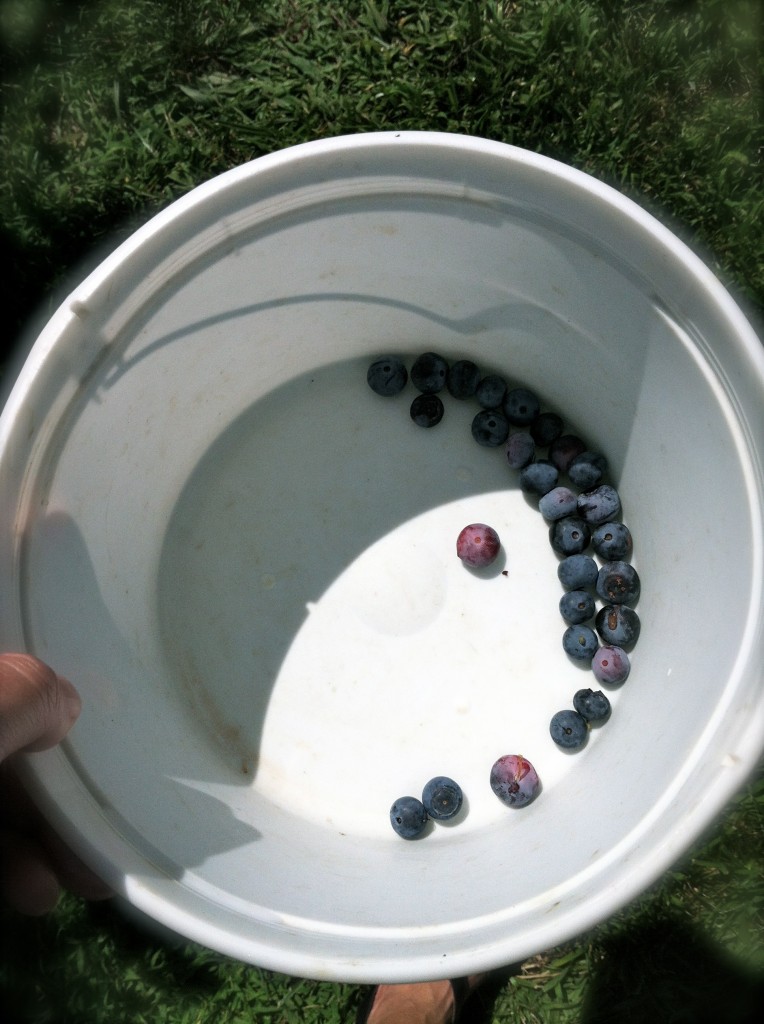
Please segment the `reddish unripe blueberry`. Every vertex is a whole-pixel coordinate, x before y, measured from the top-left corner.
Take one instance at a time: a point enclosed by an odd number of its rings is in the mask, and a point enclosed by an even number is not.
[[[493,791],[504,803],[511,807],[523,807],[532,801],[539,791],[540,787],[540,779],[533,765],[525,758],[520,755],[505,755],[497,760],[491,768],[490,779],[490,784]]]
[[[598,682],[616,685],[623,683],[628,677],[630,670],[630,659],[623,649],[615,645],[603,645],[596,652],[591,663],[591,669]]]
[[[572,461],[586,450],[585,444],[577,435],[561,435],[550,443],[548,451],[548,457],[561,473],[566,473]]]
[[[505,452],[508,464],[513,469],[523,469],[533,461],[535,450],[535,442],[528,431],[517,431],[510,434],[505,447]]]
[[[493,562],[497,556],[500,548],[500,540],[496,531],[488,525],[480,523],[475,523],[464,527],[458,535],[456,546],[457,556],[467,565],[474,568],[487,566]]]

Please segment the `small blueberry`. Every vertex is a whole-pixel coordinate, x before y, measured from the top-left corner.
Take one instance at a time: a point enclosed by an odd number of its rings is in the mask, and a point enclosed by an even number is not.
[[[447,820],[453,818],[461,809],[463,801],[463,794],[459,785],[451,778],[444,776],[437,776],[429,781],[424,787],[422,797],[422,803],[428,815],[435,820]]]
[[[404,796],[397,799],[393,804],[390,810],[390,821],[395,832],[403,838],[408,839],[413,839],[421,835],[428,821],[428,815],[422,802],[415,797]]]
[[[578,749],[584,745],[588,737],[588,727],[586,719],[578,712],[573,710],[562,710],[553,716],[550,723],[550,734],[555,743],[566,749]]]

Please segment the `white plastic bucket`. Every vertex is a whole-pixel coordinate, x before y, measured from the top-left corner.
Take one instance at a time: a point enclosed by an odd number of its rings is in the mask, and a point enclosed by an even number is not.
[[[741,786],[761,753],[764,737],[762,606],[764,352],[750,325],[715,277],[674,235],[618,192],[560,163],[499,143],[434,133],[380,133],[314,142],[255,160],[197,188],[138,230],[73,291],[40,334],[6,404],[0,427],[0,637],[3,649],[29,649],[72,679],[85,697],[82,717],[62,747],[27,759],[30,783],[69,842],[133,905],[173,930],[232,956],[296,976],[355,981],[403,981],[455,976],[520,960],[580,933],[627,903],[681,856]],[[431,352],[474,362],[531,388],[608,459],[635,542],[642,630],[627,683],[612,694],[612,718],[573,756],[549,739],[549,718],[593,679],[563,655],[556,564],[543,520],[498,451],[475,445],[469,432],[474,407],[446,398],[443,423],[423,431],[407,415],[412,394],[382,400],[366,386],[366,367],[379,354]],[[467,812],[413,843],[394,835],[387,816],[390,804],[440,773],[460,781]],[[487,785],[491,764],[506,753],[522,753],[538,767],[544,790],[527,809],[505,808]],[[456,533],[473,521],[489,522],[501,535],[505,570],[484,578],[466,571],[455,556]]]

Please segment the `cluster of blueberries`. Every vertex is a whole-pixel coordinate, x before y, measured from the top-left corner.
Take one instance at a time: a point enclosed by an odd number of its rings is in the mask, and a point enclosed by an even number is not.
[[[463,794],[460,785],[448,776],[436,776],[424,786],[421,799],[411,796],[399,797],[390,808],[390,820],[393,828],[402,838],[413,839],[422,835],[430,819],[443,822],[454,818],[463,806]],[[525,806],[538,796],[541,786],[540,779],[533,765],[521,755],[504,755],[493,764],[490,774],[490,785],[497,797],[508,806],[517,808]]]
[[[419,837],[426,827],[429,820],[446,821],[455,817],[461,809],[463,802],[463,794],[460,786],[452,779],[446,776],[436,776],[427,783],[423,790],[421,800],[412,796],[403,796],[394,802],[390,810],[390,819],[392,827],[401,837],[409,839]]]
[[[410,406],[411,419],[419,426],[430,429],[442,420],[445,409],[440,395],[445,389],[454,399],[475,399],[480,407],[471,424],[472,437],[480,446],[503,447],[509,467],[518,472],[521,489],[538,500],[538,509],[549,525],[550,545],[559,556],[558,577],[565,591],[558,605],[566,626],[561,643],[568,657],[589,666],[599,684],[622,685],[630,671],[629,653],[639,639],[640,621],[634,607],[640,595],[640,578],[629,560],[633,546],[630,530],[620,519],[621,503],[617,490],[606,481],[607,464],[604,455],[588,449],[581,437],[564,432],[564,420],[554,412],[542,411],[537,394],[522,386],[511,386],[498,374],[483,374],[475,363],[465,358],[450,364],[439,354],[427,351],[416,358],[409,372],[401,358],[386,355],[369,365],[366,381],[375,393],[388,397],[400,394],[410,380],[417,392]],[[577,750],[585,744],[592,724],[602,724],[610,715],[610,701],[602,691],[583,687],[573,696],[573,708],[557,712],[550,722],[550,736],[562,749]],[[539,449],[546,449],[546,457],[539,457]],[[600,558],[599,566],[589,549]],[[603,603],[597,610],[595,597]]]

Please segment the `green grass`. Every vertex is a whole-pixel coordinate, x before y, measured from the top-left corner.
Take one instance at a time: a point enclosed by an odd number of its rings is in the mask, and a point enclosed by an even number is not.
[[[103,241],[218,172],[266,152],[309,139],[376,129],[434,129],[479,135],[520,145],[572,163],[642,200],[705,253],[715,270],[750,302],[764,307],[764,270],[761,95],[762,64],[759,0],[601,0],[465,0],[310,2],[306,0],[190,0],[75,3],[62,0],[4,0],[0,7],[4,66],[0,136],[0,206],[3,249],[15,262],[4,299],[12,337],[63,274]]]
[[[511,143],[567,161],[635,197],[695,247],[755,317],[764,313],[764,132],[762,128],[763,39],[760,0],[410,0],[207,0],[90,0],[0,0],[0,241],[4,348],[10,349],[31,317],[49,312],[57,289],[86,260],[190,188],[233,165],[294,143],[334,135],[383,129],[433,129],[478,135]],[[533,958],[515,976],[500,976],[476,999],[474,1020],[574,1024],[669,1022],[743,1024],[764,980],[764,886],[762,880],[764,785],[758,775],[690,860],[635,905],[590,935]],[[360,989],[286,978],[225,960],[193,947],[172,947],[140,931],[105,906],[89,907],[67,898],[53,917],[33,922],[3,914],[4,950],[0,978],[22,1024],[88,1024],[129,1022],[334,1022],[350,1020]]]

